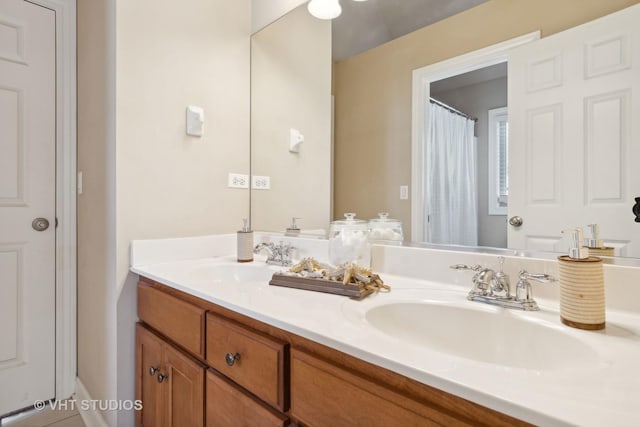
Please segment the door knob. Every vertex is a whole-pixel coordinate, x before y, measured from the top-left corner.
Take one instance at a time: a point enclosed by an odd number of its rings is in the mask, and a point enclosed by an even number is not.
[[[635,222],[640,222],[640,197],[636,197],[635,200],[635,205],[634,205],[632,210],[635,216]]]
[[[40,218],[35,218],[32,222],[32,228],[37,231],[41,232],[47,230],[49,227],[49,222],[46,218],[38,217]]]
[[[509,224],[514,227],[518,227],[522,226],[523,222],[523,221],[522,217],[516,216],[514,216],[509,219]]]

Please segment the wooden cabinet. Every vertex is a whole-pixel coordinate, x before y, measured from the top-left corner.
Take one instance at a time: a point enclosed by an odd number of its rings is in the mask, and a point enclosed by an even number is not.
[[[366,427],[448,425],[466,425],[462,420],[435,408],[426,406],[390,390],[385,386],[359,376],[337,366],[303,352],[293,350],[292,354],[291,385],[291,416],[305,425],[314,426],[355,427],[359,426]]]
[[[337,426],[428,426],[433,425],[526,426],[524,422],[429,386],[336,350],[145,278],[140,278],[138,310],[141,321],[150,326],[162,336],[139,324],[137,336],[136,396],[143,401],[143,410],[137,414],[137,426],[225,426],[290,426],[299,425],[312,427]],[[169,376],[158,383],[158,374]]]
[[[148,427],[180,427],[185,426],[200,427],[204,426],[204,367],[197,361],[176,348],[142,325],[138,324],[136,334],[136,399],[143,401],[143,410],[136,412],[136,425]]]
[[[206,427],[213,427],[243,426],[250,427],[284,427],[288,420],[286,416],[274,410],[257,399],[253,397],[219,374],[209,369],[206,380]]]
[[[288,394],[285,389],[285,373],[288,360],[287,345],[283,342],[252,330],[235,322],[223,318],[214,314],[208,313],[206,324],[206,363],[216,370],[268,403],[283,411],[288,410]]]
[[[136,411],[136,425],[139,427],[147,427],[158,426],[162,417],[161,410],[161,389],[157,381],[157,376],[160,372],[162,365],[162,349],[164,345],[163,341],[144,327],[139,324],[136,327],[136,399],[143,401],[143,411]]]
[[[149,286],[138,286],[138,315],[140,320],[160,332],[171,340],[199,358],[204,358],[204,332],[205,310],[202,308]]]

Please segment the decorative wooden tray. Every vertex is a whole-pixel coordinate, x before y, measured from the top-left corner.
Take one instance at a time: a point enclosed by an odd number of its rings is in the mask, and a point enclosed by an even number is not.
[[[276,272],[269,283],[270,285],[294,288],[334,294],[348,296],[353,299],[359,300],[376,291],[374,290],[368,290],[354,284],[345,285],[341,282],[323,279],[309,278],[300,277],[283,274]]]

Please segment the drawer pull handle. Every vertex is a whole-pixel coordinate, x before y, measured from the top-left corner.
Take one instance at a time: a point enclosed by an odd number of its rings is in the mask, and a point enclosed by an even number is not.
[[[163,381],[169,377],[168,375],[160,373],[159,375],[158,373],[157,379],[158,383],[162,383]]]
[[[235,362],[240,360],[240,355],[239,353],[235,353],[235,355],[231,353],[227,353],[225,358],[226,360],[227,365],[232,366],[233,366]]]
[[[149,368],[149,375],[151,376],[155,375],[155,373],[159,371],[159,368],[155,367],[154,368],[153,366]]]

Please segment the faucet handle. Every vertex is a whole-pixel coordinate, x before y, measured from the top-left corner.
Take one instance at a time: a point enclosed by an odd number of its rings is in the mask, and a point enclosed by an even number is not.
[[[521,270],[519,273],[519,279],[522,280],[532,280],[543,283],[547,283],[556,281],[556,280],[553,276],[546,274],[535,274],[529,273],[525,270]]]
[[[532,288],[529,280],[545,283],[556,281],[554,277],[547,274],[535,274],[529,273],[522,269],[519,273],[519,280],[516,286],[516,300],[519,301],[530,302],[534,302],[532,292]]]
[[[476,271],[480,271],[484,268],[482,266],[478,264],[471,266],[470,266],[463,264],[457,264],[455,265],[451,265],[450,268],[456,270],[467,270]]]

